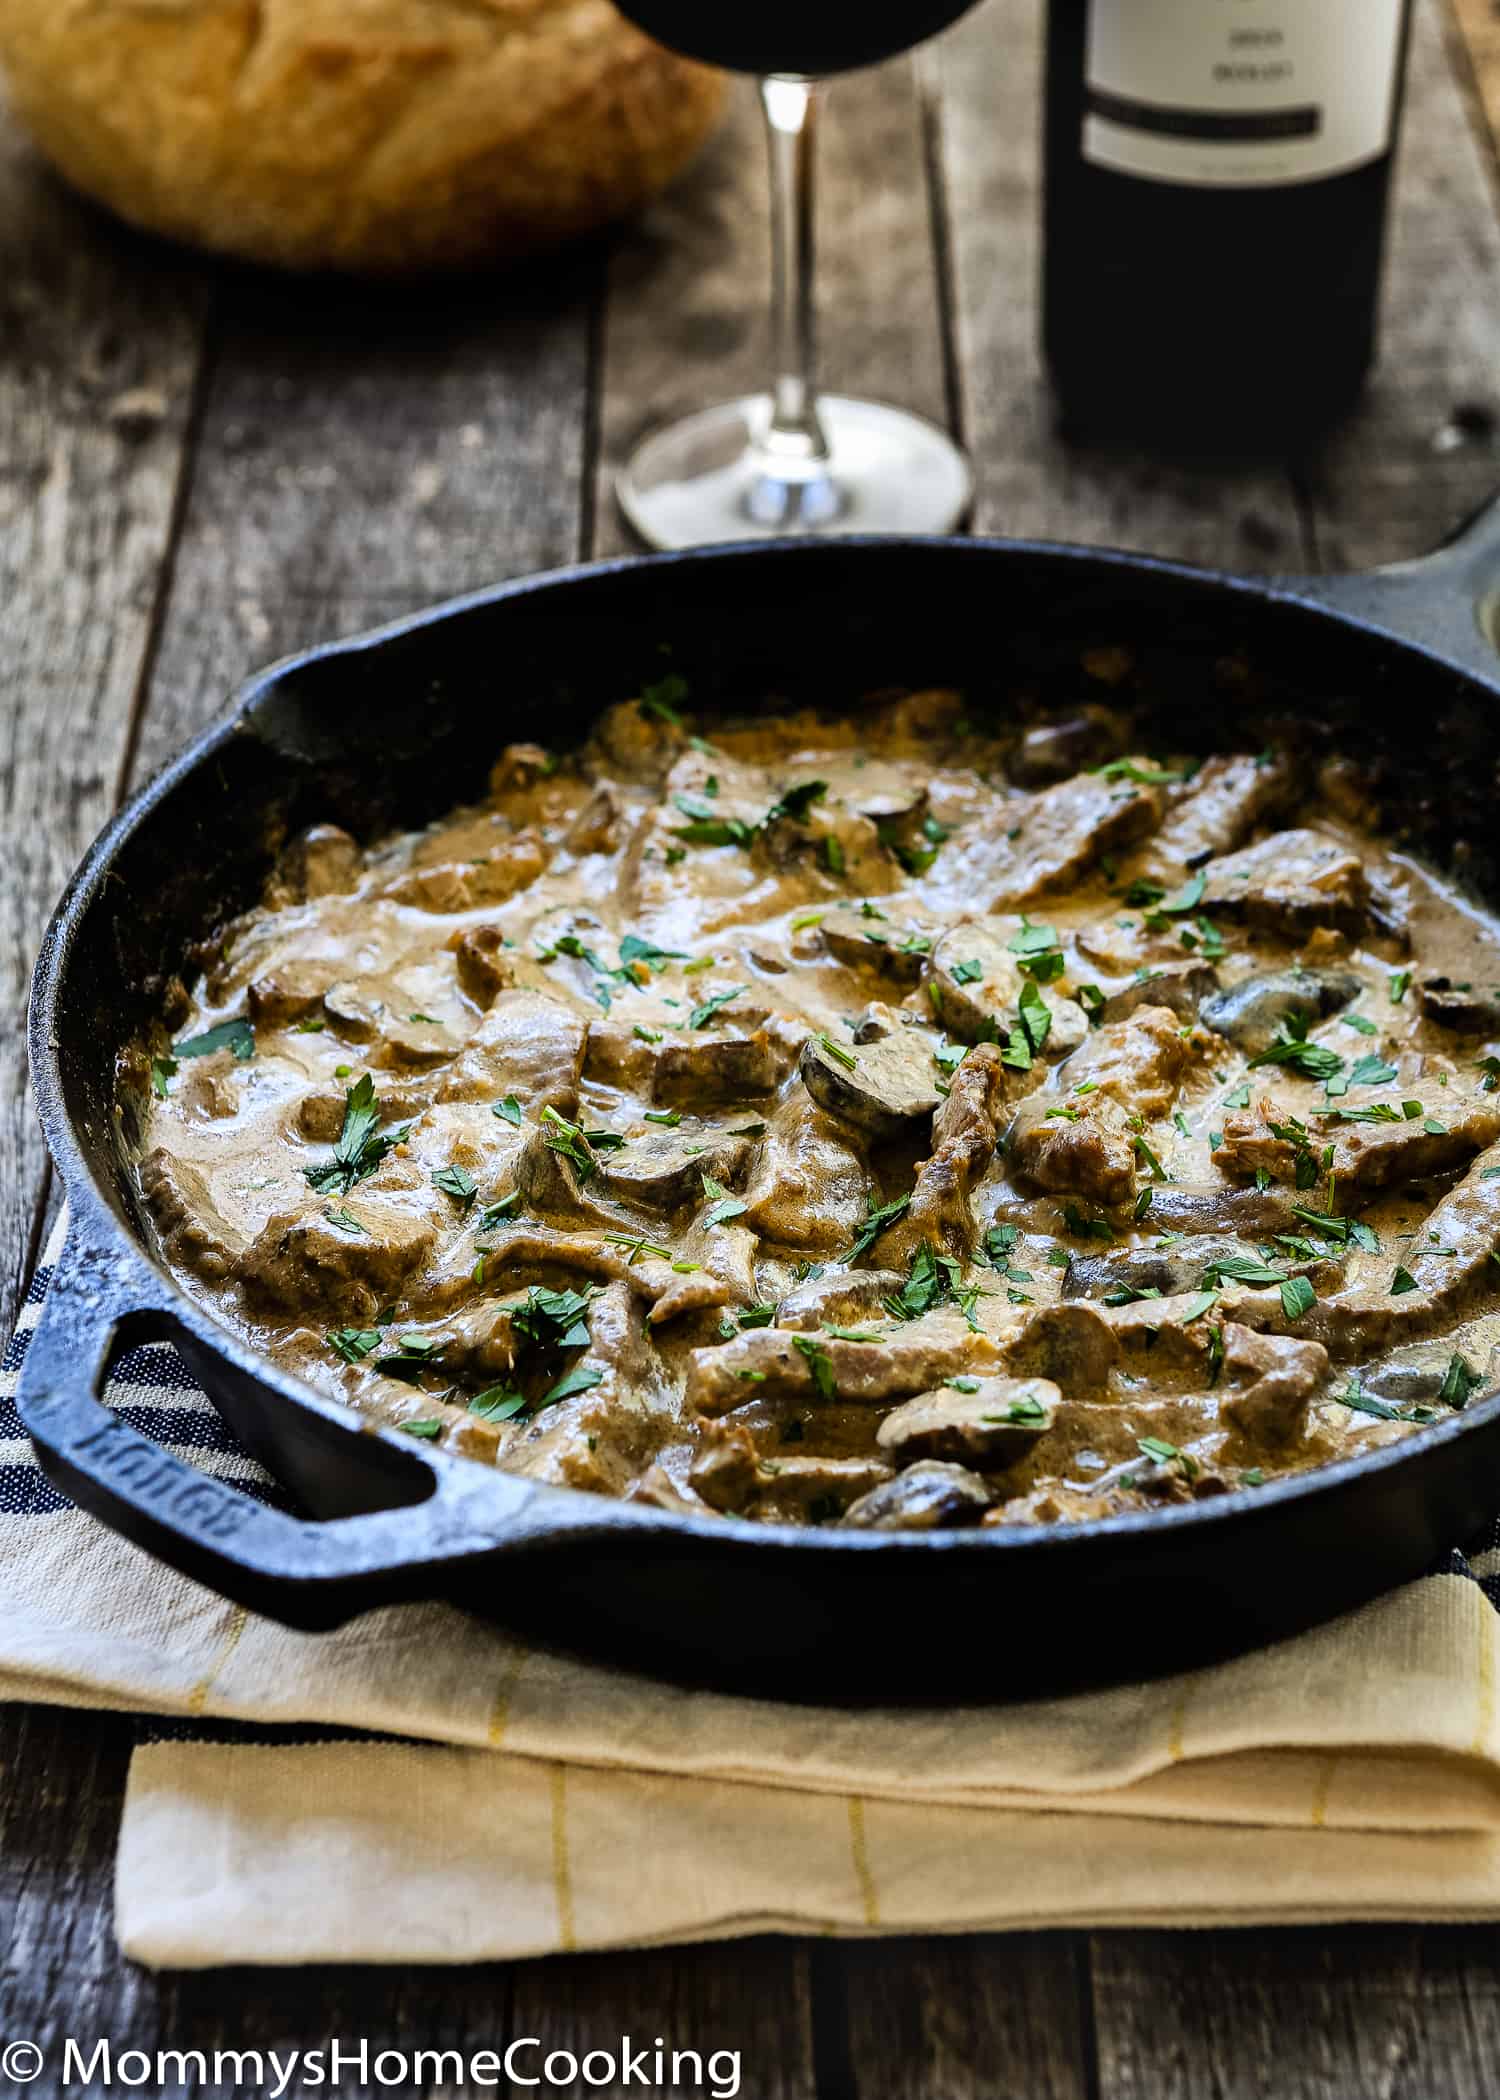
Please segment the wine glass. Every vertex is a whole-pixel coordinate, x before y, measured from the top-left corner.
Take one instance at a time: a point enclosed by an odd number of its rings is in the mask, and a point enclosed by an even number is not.
[[[813,377],[814,149],[821,78],[894,55],[958,19],[974,0],[728,0],[616,0],[622,11],[656,39],[689,56],[757,76],[769,149],[773,239],[773,382],[770,390],[700,410],[644,438],[620,469],[616,491],[625,516],[646,543],[664,549],[759,537],[856,532],[945,533],[968,511],[974,486],[968,460],[943,431],[924,417],[880,403],[817,392]]]

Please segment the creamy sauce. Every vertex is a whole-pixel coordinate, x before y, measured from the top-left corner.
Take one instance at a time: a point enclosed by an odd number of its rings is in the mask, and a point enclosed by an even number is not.
[[[610,711],[578,755],[508,748],[481,803],[367,849],[327,826],[290,843],[262,906],[235,923],[152,1068],[154,1092],[139,1181],[166,1260],[222,1318],[271,1356],[379,1422],[534,1477],[701,1513],[899,1527],[1070,1519],[1226,1491],[1398,1436],[1487,1390],[1500,1330],[1500,1098],[1485,1063],[1500,1032],[1500,934],[1463,898],[1368,835],[1346,765],[1317,781],[1277,751],[1208,758],[1131,750],[1128,719],[1101,705],[1003,737],[980,732],[946,692],[881,700],[851,720],[793,714],[698,726],[674,683]]]

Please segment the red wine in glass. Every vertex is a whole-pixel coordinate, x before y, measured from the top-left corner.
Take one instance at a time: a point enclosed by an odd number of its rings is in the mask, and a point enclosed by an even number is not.
[[[886,60],[941,31],[967,10],[973,0],[847,0],[760,0],[756,4],[736,4],[736,0],[615,0],[623,13],[658,41],[682,53],[720,67],[759,76],[776,74],[818,78]]]
[[[769,391],[706,408],[647,437],[624,463],[616,491],[626,518],[649,545],[666,548],[772,536],[862,532],[943,533],[961,523],[973,495],[969,463],[943,430],[918,415],[883,404],[816,392],[813,377],[813,152],[819,79],[893,56],[958,20],[974,0],[616,0],[623,13],[649,34],[686,56],[758,76],[770,152],[773,225],[774,381]]]

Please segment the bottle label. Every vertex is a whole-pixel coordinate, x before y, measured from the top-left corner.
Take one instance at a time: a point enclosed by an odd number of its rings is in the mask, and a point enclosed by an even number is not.
[[[1100,167],[1181,184],[1248,186],[1295,183],[1347,171],[1381,155],[1392,137],[1404,0],[1091,0],[1085,66],[1084,159]]]

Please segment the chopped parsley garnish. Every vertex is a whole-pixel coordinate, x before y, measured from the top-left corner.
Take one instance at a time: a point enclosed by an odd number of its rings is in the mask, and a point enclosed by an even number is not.
[[[866,1218],[856,1234],[844,1259],[851,1264],[860,1258],[883,1232],[907,1214],[912,1197],[908,1192],[879,1207],[868,1204]]]
[[[631,933],[627,933],[621,940],[619,946],[620,965],[625,966],[644,964],[651,965],[667,961],[688,960],[686,952],[666,950]]]
[[[563,1374],[551,1388],[545,1392],[537,1403],[537,1407],[544,1407],[593,1388],[603,1382],[604,1373],[600,1368],[579,1364]]]
[[[1127,758],[1119,758],[1093,769],[1098,776],[1111,781],[1126,780],[1143,786],[1163,786],[1177,784],[1189,776],[1181,769],[1169,769],[1157,767],[1144,767]]]
[[[1439,1400],[1454,1410],[1461,1410],[1476,1389],[1485,1383],[1484,1376],[1473,1369],[1462,1354],[1455,1352],[1450,1358],[1437,1394]]]
[[[1420,1289],[1417,1281],[1404,1266],[1398,1266],[1395,1271],[1389,1288],[1391,1295],[1399,1295]]]
[[[705,1213],[702,1221],[705,1226],[717,1225],[743,1213],[748,1207],[745,1200],[730,1195],[721,1183],[705,1173],[700,1176],[704,1195],[712,1201],[712,1208]]]
[[[585,1134],[580,1127],[568,1121],[549,1105],[543,1108],[541,1119],[543,1140],[550,1149],[569,1160],[580,1183],[586,1182],[595,1170],[596,1162]]]
[[[184,1039],[172,1046],[172,1055],[178,1060],[199,1058],[228,1048],[236,1061],[247,1061],[255,1055],[255,1038],[250,1022],[242,1017],[220,1023],[198,1035]]]
[[[1023,913],[1021,928],[1007,942],[1008,951],[1016,956],[1018,969],[1039,983],[1050,982],[1063,972],[1065,961],[1055,929],[1050,925],[1032,922]]]
[[[955,962],[950,969],[950,974],[956,984],[964,984],[981,980],[984,974],[982,962],[976,958]]]
[[[472,1176],[461,1165],[453,1164],[433,1172],[432,1181],[434,1186],[457,1202],[466,1210],[474,1201],[477,1195],[477,1185]]]
[[[858,1060],[855,1055],[821,1031],[815,1038],[816,1043],[826,1057],[848,1070],[853,1071],[858,1068]]]
[[[831,834],[825,836],[822,842],[822,857],[826,871],[837,877],[843,877],[846,872],[846,859],[842,842],[835,836]]]
[[[1062,1207],[1064,1221],[1069,1232],[1079,1237],[1113,1240],[1115,1236],[1114,1230],[1107,1220],[1087,1217],[1075,1202],[1070,1198],[1064,1201]],[[1048,1259],[1055,1259],[1059,1250],[1054,1250]],[[1067,1257],[1064,1253],[1060,1265],[1066,1265]]]
[[[1052,1015],[1035,982],[1029,980],[1023,985],[1018,1002],[1018,1025],[1009,1031],[1001,1056],[1002,1063],[1015,1070],[1030,1070],[1035,1056],[1043,1048],[1051,1027]]]
[[[499,1201],[489,1206],[481,1213],[476,1230],[482,1235],[496,1229],[517,1211],[521,1202],[521,1191],[517,1189]]]
[[[408,1126],[385,1133],[379,1131],[380,1109],[372,1076],[367,1072],[346,1092],[344,1121],[330,1161],[304,1170],[306,1180],[317,1193],[348,1193],[355,1183],[374,1172],[392,1148],[406,1138]]]
[[[737,985],[725,991],[713,994],[691,1010],[688,1024],[691,1029],[702,1029],[708,1027],[719,1013],[748,989],[746,985]]]
[[[326,1339],[329,1346],[344,1362],[356,1366],[381,1346],[383,1337],[378,1330],[346,1327],[327,1332]]]
[[[685,726],[677,705],[688,697],[688,682],[678,673],[669,673],[666,677],[642,689],[638,704],[641,712],[654,716],[678,728]]]
[[[1378,1035],[1378,1027],[1366,1017],[1356,1012],[1346,1012],[1341,1018],[1343,1024],[1366,1036]]]
[[[832,1401],[836,1392],[832,1362],[827,1350],[820,1342],[804,1334],[797,1334],[792,1337],[793,1345],[807,1363],[814,1386],[822,1399]]]
[[[827,781],[814,779],[799,784],[784,791],[770,807],[761,821],[761,827],[765,828],[780,820],[789,818],[799,822],[804,819],[810,806],[824,797],[827,790]]]
[[[681,1111],[675,1108],[663,1110],[644,1110],[643,1115],[646,1121],[667,1127],[678,1127],[681,1122]]]
[[[1049,1420],[1047,1410],[1034,1394],[1028,1393],[1022,1395],[1008,1403],[1002,1412],[986,1415],[980,1418],[986,1425],[1023,1426],[1045,1426]]]
[[[522,1111],[520,1103],[514,1094],[510,1094],[497,1103],[492,1104],[491,1112],[497,1117],[519,1127],[522,1122]]]
[[[1392,1003],[1399,1003],[1403,1000],[1412,980],[1412,973],[1408,968],[1392,974],[1389,981],[1389,996]]]
[[[424,1440],[434,1440],[440,1435],[443,1425],[439,1418],[419,1418],[405,1421],[397,1425],[405,1434]]]
[[[1290,1320],[1300,1319],[1316,1303],[1316,1293],[1306,1276],[1293,1276],[1280,1283],[1280,1296],[1284,1314]]]
[[[1248,1059],[1251,1068],[1274,1064],[1286,1067],[1309,1079],[1331,1082],[1343,1072],[1344,1061],[1340,1055],[1325,1045],[1310,1042],[1307,1038],[1307,1016],[1294,1011],[1288,1011],[1283,1017],[1278,1035],[1268,1048]]]
[[[151,1081],[153,1092],[158,1099],[166,1099],[168,1095],[168,1082],[176,1074],[178,1067],[176,1059],[170,1056],[154,1056],[151,1060]]]
[[[467,1411],[483,1420],[500,1421],[511,1419],[526,1409],[527,1402],[524,1394],[512,1388],[497,1384],[488,1388],[467,1401]]]

